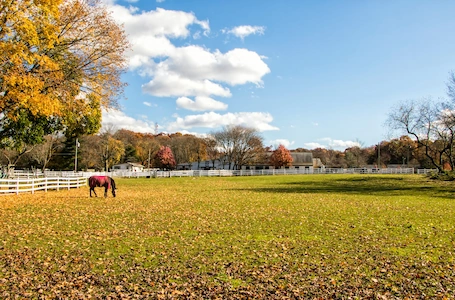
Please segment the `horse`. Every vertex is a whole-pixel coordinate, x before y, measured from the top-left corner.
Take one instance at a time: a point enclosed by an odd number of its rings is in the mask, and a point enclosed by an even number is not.
[[[115,181],[110,177],[108,176],[92,176],[87,180],[89,181],[90,191],[90,197],[92,197],[92,190],[97,198],[97,195],[94,188],[97,187],[104,187],[105,191],[104,196],[107,197],[107,192],[109,188],[111,188],[113,197],[116,197],[115,189],[116,189]]]

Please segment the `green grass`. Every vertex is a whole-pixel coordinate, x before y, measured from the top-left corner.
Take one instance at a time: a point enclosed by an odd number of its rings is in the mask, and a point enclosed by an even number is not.
[[[117,179],[117,198],[88,198],[88,188],[26,195],[0,197],[0,298],[136,298],[325,298],[411,298],[451,299],[455,292],[455,199],[453,183],[432,181],[417,175],[302,175],[296,176],[136,179]]]

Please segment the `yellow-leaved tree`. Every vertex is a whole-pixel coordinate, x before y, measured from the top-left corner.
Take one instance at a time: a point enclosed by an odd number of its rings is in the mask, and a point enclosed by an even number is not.
[[[0,0],[0,148],[11,148],[22,151],[26,145],[32,145],[42,142],[44,135],[60,130],[69,138],[98,132],[101,124],[101,108],[117,107],[117,97],[122,93],[124,85],[120,78],[127,65],[124,53],[128,48],[128,42],[122,27],[114,21],[105,6],[98,0]]]

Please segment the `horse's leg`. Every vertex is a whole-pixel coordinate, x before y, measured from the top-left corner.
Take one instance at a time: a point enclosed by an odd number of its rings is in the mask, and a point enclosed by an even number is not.
[[[95,189],[93,186],[90,190],[90,195],[91,197],[91,192],[92,190],[95,195],[96,198],[97,196],[97,195],[95,191]]]
[[[108,186],[106,186],[105,189],[105,193],[104,194],[105,198],[109,195],[107,194],[108,190]]]

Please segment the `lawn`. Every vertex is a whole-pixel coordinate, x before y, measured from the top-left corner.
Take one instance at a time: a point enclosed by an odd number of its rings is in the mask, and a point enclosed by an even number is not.
[[[117,179],[117,198],[90,198],[88,188],[0,197],[0,298],[168,298],[210,298],[229,299],[236,298],[371,299],[451,299],[455,293],[455,204],[454,183],[433,181],[418,175],[299,175],[289,176],[135,179]]]

